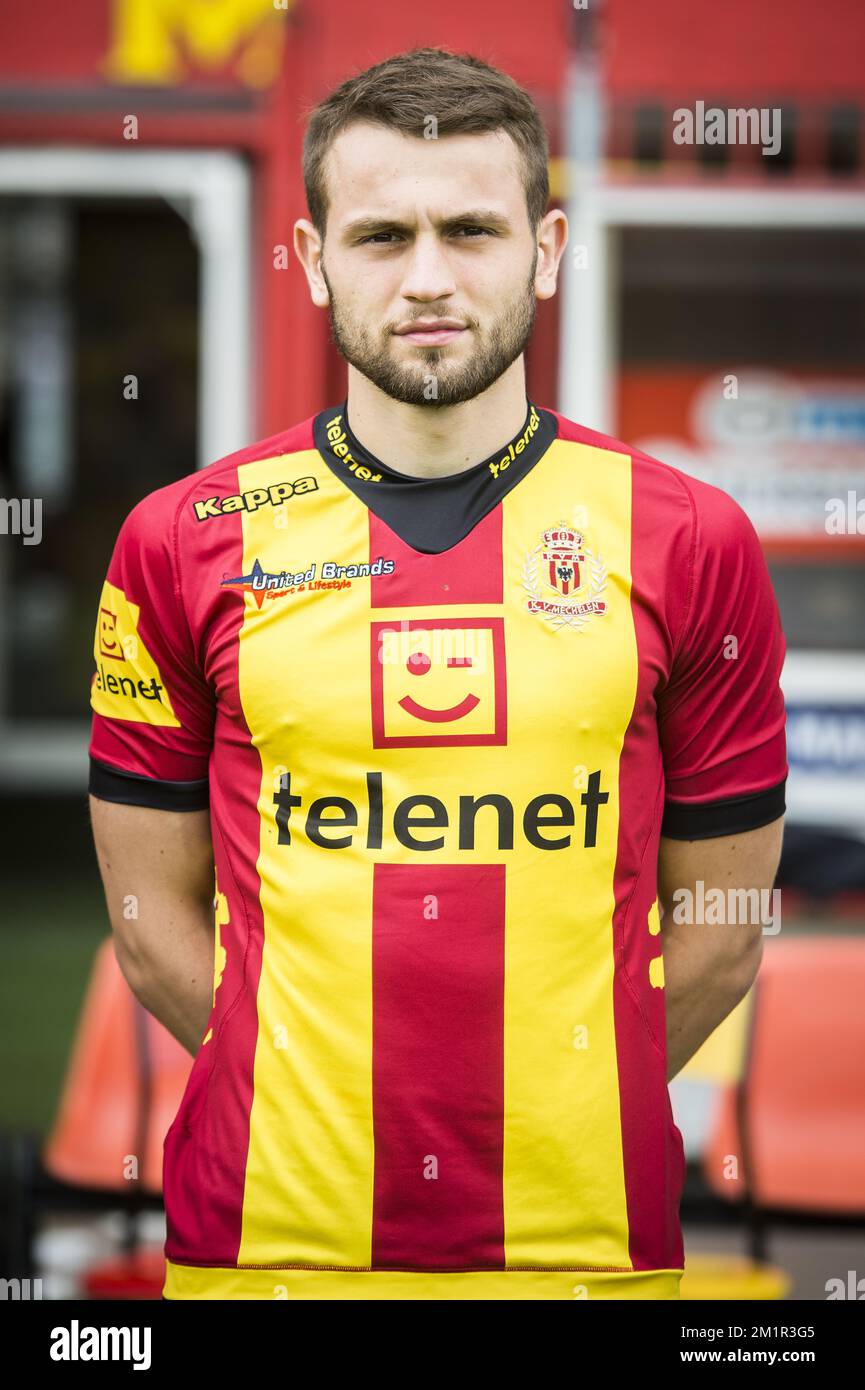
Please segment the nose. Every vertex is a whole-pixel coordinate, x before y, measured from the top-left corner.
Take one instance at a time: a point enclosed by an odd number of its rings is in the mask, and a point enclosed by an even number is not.
[[[410,250],[401,289],[404,298],[426,302],[444,299],[454,294],[456,288],[451,267],[445,250],[434,231],[419,232]]]

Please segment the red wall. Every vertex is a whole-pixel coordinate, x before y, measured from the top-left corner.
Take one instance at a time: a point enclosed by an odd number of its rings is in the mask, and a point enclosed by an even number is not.
[[[256,436],[271,433],[325,405],[342,389],[345,369],[328,342],[327,315],[311,306],[301,269],[273,270],[273,246],[290,242],[293,220],[306,211],[300,173],[303,111],[352,72],[413,45],[438,44],[479,55],[504,68],[532,91],[546,121],[553,155],[561,153],[560,102],[575,19],[582,34],[588,15],[596,29],[606,96],[615,103],[650,99],[676,105],[696,100],[861,100],[865,83],[865,3],[861,0],[689,0],[590,0],[591,12],[575,12],[567,0],[536,0],[530,7],[503,5],[500,0],[443,0],[429,9],[398,0],[361,5],[352,0],[298,0],[288,15],[263,4],[263,23],[283,53],[275,62],[276,81],[256,88],[245,86],[238,54],[208,70],[178,37],[178,85],[115,88],[106,73],[105,61],[118,15],[147,0],[70,0],[46,8],[29,0],[0,0],[0,143],[86,142],[120,146],[122,115],[131,110],[141,115],[141,148],[188,146],[234,148],[247,154],[254,172],[254,236],[256,359]],[[530,394],[541,403],[555,405],[558,307],[555,300],[538,308],[538,326],[527,356]],[[149,1],[155,11],[171,13],[171,4]]]
[[[611,99],[626,99],[649,95],[658,101],[688,102],[703,97],[711,103],[721,98],[744,99],[759,96],[761,106],[785,98],[793,100],[862,100],[865,87],[865,7],[862,0],[685,0],[602,0],[604,82]]]
[[[248,153],[255,173],[253,250],[257,370],[256,436],[269,434],[329,403],[344,380],[344,367],[329,342],[327,315],[310,304],[305,281],[294,261],[289,271],[273,270],[273,245],[290,244],[293,220],[306,211],[300,172],[303,112],[352,72],[409,47],[432,44],[474,53],[504,68],[533,92],[547,123],[553,153],[558,152],[558,106],[568,49],[569,10],[562,0],[536,0],[529,11],[504,8],[498,0],[443,0],[427,10],[395,0],[360,6],[351,0],[298,0],[288,15],[263,7],[270,34],[277,14],[284,56],[275,82],[257,90],[245,89],[236,60],[205,71],[177,34],[182,76],[179,85],[115,88],[105,73],[113,28],[125,0],[69,0],[48,10],[27,0],[0,0],[0,88],[14,88],[14,100],[0,105],[0,143],[80,142],[121,145],[121,115],[131,111],[140,116],[140,148],[186,146],[234,148]],[[557,327],[556,309],[543,305],[529,366],[530,389],[549,402],[554,388]],[[211,98],[210,104],[188,107],[190,93]]]

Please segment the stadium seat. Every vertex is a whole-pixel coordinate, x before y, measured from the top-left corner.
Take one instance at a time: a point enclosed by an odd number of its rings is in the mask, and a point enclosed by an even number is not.
[[[163,1250],[161,1246],[138,1249],[91,1267],[81,1280],[88,1298],[102,1300],[156,1300],[161,1298],[161,1292],[165,1282],[165,1260]]]
[[[790,1277],[779,1267],[740,1255],[730,1255],[701,1252],[687,1255],[685,1273],[680,1283],[680,1298],[684,1301],[780,1301],[786,1297],[791,1286]]]
[[[865,1021],[861,1001],[865,993],[865,942],[857,938],[819,935],[766,942],[759,976],[745,1002],[723,1024],[724,1038],[707,1051],[706,1076],[721,1081],[713,1125],[702,1155],[705,1181],[717,1197],[740,1208],[748,1239],[748,1255],[689,1254],[680,1291],[682,1299],[783,1300],[792,1285],[788,1275],[767,1261],[769,1223],[837,1221],[843,1219],[859,1226],[865,1216],[865,1088],[860,1063],[865,1050]]]
[[[783,1270],[764,1261],[751,1259],[746,1255],[687,1251],[684,1275],[680,1285],[680,1298],[685,1301],[776,1301],[784,1299],[789,1291],[791,1280]],[[752,989],[702,1045],[681,1071],[677,1079],[704,1089],[708,1096],[717,1096],[718,1088],[733,1089],[742,1075],[754,1001]]]
[[[755,992],[751,1031],[742,1079],[722,1092],[713,1130],[703,1156],[706,1181],[716,1194],[727,1201],[747,1200],[755,1209],[855,1217],[865,1216],[865,1076],[861,1067],[865,1049],[865,941],[856,937],[820,935],[767,942]]]
[[[55,1122],[42,1152],[44,1170],[63,1182],[104,1191],[162,1193],[163,1139],[179,1108],[193,1058],[135,998],[117,963],[112,936],[98,947]]]

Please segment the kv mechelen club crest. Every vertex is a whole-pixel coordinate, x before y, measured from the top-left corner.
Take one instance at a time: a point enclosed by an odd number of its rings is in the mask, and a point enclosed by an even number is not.
[[[523,588],[528,592],[527,608],[529,612],[537,614],[555,628],[570,627],[578,630],[584,628],[591,618],[606,613],[607,603],[601,597],[606,588],[607,571],[601,556],[587,547],[583,532],[563,522],[542,532],[540,543],[527,554],[522,573]]]

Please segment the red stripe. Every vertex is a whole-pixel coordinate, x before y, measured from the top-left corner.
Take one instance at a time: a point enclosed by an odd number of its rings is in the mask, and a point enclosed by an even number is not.
[[[396,865],[376,864],[373,887],[373,1104],[375,1153],[372,1260],[373,1268],[504,1268],[503,1159],[503,1048],[505,865]]]
[[[258,1034],[257,993],[261,969],[264,928],[258,871],[260,824],[258,805],[262,768],[241,708],[238,683],[239,633],[246,605],[236,598],[226,606],[223,596],[213,646],[221,652],[219,676],[226,702],[221,737],[218,728],[210,774],[213,842],[218,885],[228,900],[229,922],[219,928],[227,962],[208,1026],[214,1030],[210,1041],[199,1050],[178,1115],[165,1140],[164,1189],[167,1224],[166,1256],[173,1261],[205,1265],[236,1265],[241,1241],[243,1201],[253,1090],[253,1066]],[[224,551],[226,570],[242,563],[242,533],[239,515],[219,521],[220,541],[233,540]],[[211,587],[191,596],[192,607],[212,604],[217,591],[207,564],[197,568]]]
[[[394,533],[388,525],[369,511],[370,561],[383,557],[396,560],[393,574],[371,577],[371,605],[375,608],[434,604],[499,603],[503,601],[502,534],[502,507],[498,505],[482,519],[460,543],[441,554],[425,554],[415,550]]]
[[[648,932],[648,913],[657,895],[657,865],[664,791],[664,773],[659,739],[655,693],[671,669],[673,632],[677,631],[681,613],[671,611],[675,602],[683,602],[685,582],[671,599],[668,548],[674,529],[689,524],[689,513],[674,471],[642,456],[632,454],[631,608],[637,645],[637,692],[620,759],[619,776],[620,821],[614,884],[614,1019],[619,1079],[621,1125],[630,1255],[634,1270],[684,1267],[684,1252],[678,1208],[685,1175],[684,1144],[673,1118],[666,1076],[666,1015],[664,990],[649,984],[650,960],[662,954],[660,935]],[[557,414],[560,438],[629,454],[628,444],[580,426]]]
[[[624,1172],[629,1229],[629,1251],[634,1270],[684,1267],[684,1255],[678,1208],[685,1170],[683,1139],[673,1120],[666,1077],[666,1015],[664,990],[650,984],[650,961],[662,954],[661,935],[649,932],[648,915],[657,895],[657,868],[664,786],[654,689],[671,656],[668,635],[656,620],[667,608],[663,549],[657,542],[681,507],[681,497],[669,475],[632,459],[632,611],[637,645],[638,685],[634,709],[623,744],[619,773],[620,826],[615,881],[614,941],[615,945],[614,1013],[619,1079]]]

